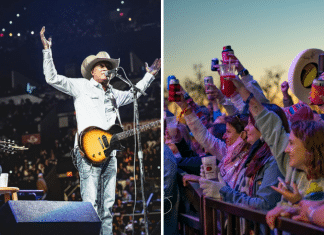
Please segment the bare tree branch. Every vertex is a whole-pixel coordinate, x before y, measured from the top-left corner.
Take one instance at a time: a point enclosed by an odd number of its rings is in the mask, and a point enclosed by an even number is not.
[[[263,90],[266,97],[272,104],[277,97],[280,91],[280,81],[285,71],[279,66],[278,66],[270,69],[265,69],[265,71],[266,75],[263,77],[261,79],[260,85]]]

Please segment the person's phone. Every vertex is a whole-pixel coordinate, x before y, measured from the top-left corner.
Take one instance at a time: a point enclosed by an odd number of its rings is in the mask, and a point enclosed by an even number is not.
[[[278,177],[278,179],[288,191],[292,192],[295,190],[289,185],[287,185],[281,177]]]

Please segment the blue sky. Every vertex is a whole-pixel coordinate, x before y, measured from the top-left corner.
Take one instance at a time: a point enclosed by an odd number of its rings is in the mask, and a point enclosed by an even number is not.
[[[246,0],[211,1],[207,0],[164,0],[164,78],[171,74],[182,80],[186,77],[194,78],[193,64],[202,63],[206,75],[214,76],[214,80],[220,77],[210,70],[210,63],[212,58],[216,57],[220,59],[223,46],[231,45],[235,54],[258,82],[265,74],[265,69],[277,68],[278,66],[285,71],[282,81],[286,80],[290,64],[296,55],[303,50],[310,48],[324,49],[324,1],[320,0],[307,1],[291,0],[274,0],[268,1]]]

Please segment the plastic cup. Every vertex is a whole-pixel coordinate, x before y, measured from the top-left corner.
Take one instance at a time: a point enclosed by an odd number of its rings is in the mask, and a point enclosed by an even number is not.
[[[172,116],[170,117],[166,117],[166,127],[168,132],[170,136],[172,141],[174,141],[174,137],[176,136],[177,132],[177,125],[178,125],[177,121],[176,116]]]
[[[216,179],[217,177],[218,170],[217,169],[216,160],[216,156],[207,156],[209,157],[204,157],[202,158],[202,162],[205,173],[205,178],[208,179]]]
[[[2,173],[0,176],[0,187],[8,187],[8,173]]]
[[[223,65],[219,65],[220,78],[221,88],[221,92],[227,97],[231,97],[234,93],[236,90],[236,88],[234,84],[231,80],[233,78],[235,78],[235,65],[233,64],[221,64]]]

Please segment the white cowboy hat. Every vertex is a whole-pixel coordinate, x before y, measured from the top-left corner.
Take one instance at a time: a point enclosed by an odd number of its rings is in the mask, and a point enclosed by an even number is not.
[[[81,72],[83,77],[87,79],[91,79],[92,75],[91,74],[91,70],[92,70],[94,65],[98,62],[103,61],[109,62],[112,66],[113,67],[109,68],[110,70],[118,67],[120,62],[120,59],[112,59],[108,53],[103,51],[102,51],[95,55],[91,55],[85,58],[82,63],[81,68]]]
[[[288,79],[289,87],[299,100],[309,104],[310,100],[308,99],[310,90],[311,90],[311,86],[313,81],[317,76],[318,70],[318,60],[320,54],[324,53],[324,51],[319,49],[311,48],[300,52],[294,59],[292,62],[288,72]]]

